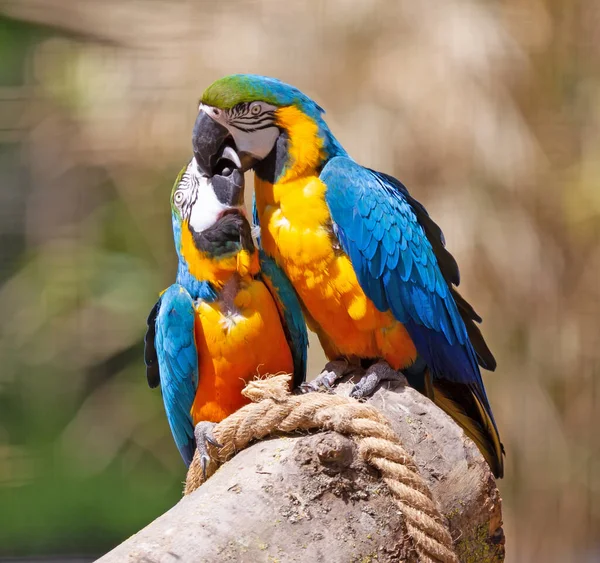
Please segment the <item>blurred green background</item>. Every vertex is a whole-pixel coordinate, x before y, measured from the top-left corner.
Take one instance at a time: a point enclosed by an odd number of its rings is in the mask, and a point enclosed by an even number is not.
[[[283,2],[276,0],[197,2],[190,0],[0,0],[0,556],[100,555],[166,510],[179,499],[184,470],[164,417],[160,393],[147,388],[141,351],[146,316],[159,291],[172,282],[175,272],[168,199],[174,176],[190,154],[190,134],[201,91],[216,78],[236,71],[274,75],[298,86],[325,107],[332,131],[359,162],[400,177],[442,226],[462,269],[462,291],[485,319],[483,330],[499,361],[496,373],[483,375],[506,448],[506,477],[502,482],[508,562],[600,562],[600,3],[595,0],[396,0]],[[314,341],[310,355],[313,374],[322,366],[323,355]]]

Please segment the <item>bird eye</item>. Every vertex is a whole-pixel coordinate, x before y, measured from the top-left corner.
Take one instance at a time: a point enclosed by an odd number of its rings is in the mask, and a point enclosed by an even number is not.
[[[253,104],[250,108],[250,111],[252,115],[257,115],[261,112],[261,108],[260,104],[256,103],[257,104]]]
[[[217,108],[212,108],[212,112],[215,117],[219,117],[221,113],[221,110]]]
[[[181,191],[177,191],[174,195],[174,203],[178,205],[179,205],[183,202],[184,198],[184,193]]]

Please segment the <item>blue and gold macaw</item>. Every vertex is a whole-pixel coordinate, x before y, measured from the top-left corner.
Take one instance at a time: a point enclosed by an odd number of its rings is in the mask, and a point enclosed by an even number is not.
[[[176,283],[165,290],[149,316],[145,354],[148,381],[151,387],[161,386],[168,421],[177,446],[186,464],[190,464],[196,446],[204,468],[208,460],[206,442],[217,445],[212,435],[212,426],[248,402],[241,392],[247,381],[260,374],[293,373],[295,387],[305,380],[307,345],[307,333],[299,302],[289,281],[272,259],[264,255],[259,257],[243,207],[243,176],[238,170],[208,179],[200,175],[194,159],[179,174],[171,195],[172,220],[176,247],[179,260]]]
[[[336,140],[324,120],[322,108],[297,89],[278,80],[254,75],[232,75],[216,81],[203,94],[193,132],[193,150],[200,169],[208,177],[224,169],[255,170],[255,216],[261,228],[261,249],[286,273],[300,299],[309,327],[316,332],[330,362],[315,384],[328,384],[348,371],[356,361],[372,360],[363,379],[353,388],[354,397],[370,395],[381,380],[397,377],[397,370],[403,371],[411,384],[427,395],[458,422],[479,447],[497,477],[503,474],[503,450],[478,366],[493,370],[496,362],[476,325],[482,319],[454,288],[459,282],[459,270],[453,257],[446,249],[442,232],[423,207],[396,178],[358,165]]]

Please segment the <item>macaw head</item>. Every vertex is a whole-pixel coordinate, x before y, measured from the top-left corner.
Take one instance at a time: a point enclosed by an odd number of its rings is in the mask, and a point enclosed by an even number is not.
[[[226,175],[236,168],[244,172],[275,153],[274,149],[281,138],[290,141],[291,129],[295,128],[305,144],[310,144],[313,138],[323,137],[322,146],[330,135],[321,116],[323,110],[312,100],[296,88],[273,78],[244,74],[226,76],[212,84],[204,93],[200,101],[199,111],[193,130],[193,149],[196,161],[202,173],[210,177],[216,173]]]
[[[209,178],[201,174],[193,157],[188,164],[181,170],[176,180],[171,193],[171,205],[173,221],[179,225],[186,222],[192,230],[198,233],[213,225],[223,213],[232,208],[243,209],[244,201],[244,176],[238,169],[231,170],[226,176],[217,174]]]
[[[233,170],[226,176],[217,174],[210,178],[201,175],[193,157],[188,165],[181,170],[174,185],[171,195],[172,217],[175,241],[180,263],[180,272],[191,275],[195,280],[211,282],[217,288],[222,287],[233,272],[237,271],[241,274],[252,273],[258,269],[257,253],[252,237],[251,228],[245,213],[244,202],[244,176],[237,168]]]

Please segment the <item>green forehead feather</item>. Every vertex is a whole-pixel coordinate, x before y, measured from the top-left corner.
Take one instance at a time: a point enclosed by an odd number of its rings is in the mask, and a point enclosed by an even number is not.
[[[297,89],[274,78],[248,74],[236,74],[219,79],[206,89],[201,99],[201,103],[222,109],[229,109],[241,103],[249,103],[255,101],[262,101],[280,107],[292,105],[297,105],[308,113],[319,112],[323,111],[309,98]]]
[[[267,88],[258,81],[250,79],[247,75],[231,75],[218,80],[208,87],[202,96],[202,103],[223,109],[229,109],[241,103],[247,103],[260,100],[275,105],[279,105],[273,94],[269,92]]]

